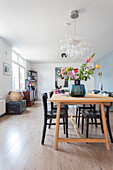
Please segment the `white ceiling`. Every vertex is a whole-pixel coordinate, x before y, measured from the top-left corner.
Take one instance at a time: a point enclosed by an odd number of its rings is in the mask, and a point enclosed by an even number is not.
[[[6,39],[12,46],[15,49],[24,57],[29,60],[36,62],[80,62],[86,58],[79,58],[73,61],[69,59],[62,59],[60,55],[60,41],[68,31],[64,24],[67,22],[71,22],[70,16],[70,12],[75,9],[80,11],[80,16],[77,20],[77,33],[87,36],[87,42],[91,45],[90,50],[85,56],[91,54],[95,52],[96,54],[94,61],[107,53],[113,49],[113,0],[0,0],[0,36]]]

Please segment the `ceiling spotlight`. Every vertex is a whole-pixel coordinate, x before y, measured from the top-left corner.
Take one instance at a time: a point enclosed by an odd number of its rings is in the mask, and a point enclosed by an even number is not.
[[[73,10],[71,13],[70,17],[73,19],[75,19],[79,17],[78,11],[77,10]]]
[[[63,58],[67,58],[67,57],[66,53],[62,53],[61,56]]]

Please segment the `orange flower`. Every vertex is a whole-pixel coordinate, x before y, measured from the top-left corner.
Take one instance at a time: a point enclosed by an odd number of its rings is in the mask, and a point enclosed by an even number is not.
[[[100,65],[98,63],[95,68],[98,69],[100,69]]]

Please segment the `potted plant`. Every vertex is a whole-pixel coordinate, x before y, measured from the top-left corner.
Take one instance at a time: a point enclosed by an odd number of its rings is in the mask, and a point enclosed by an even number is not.
[[[87,57],[86,62],[82,64],[80,68],[78,68],[80,69],[71,67],[63,68],[61,70],[61,74],[63,74],[66,78],[67,76],[67,79],[71,81],[72,80],[76,81],[75,82],[75,84],[73,85],[71,85],[70,90],[69,92],[72,97],[84,97],[86,95],[85,86],[82,84],[80,84],[81,79],[82,80],[86,81],[92,77],[90,76],[94,76],[94,70],[96,69],[100,69],[100,65],[98,64],[94,67],[88,65],[92,59],[94,57],[95,53],[92,55]]]

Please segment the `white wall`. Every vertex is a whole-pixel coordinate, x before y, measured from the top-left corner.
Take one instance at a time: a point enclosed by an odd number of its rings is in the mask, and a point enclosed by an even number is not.
[[[7,95],[8,93],[11,89],[12,82],[11,71],[11,67],[12,51],[12,47],[8,44],[1,38],[0,39],[0,96],[2,96],[2,99],[7,99]],[[4,75],[3,74],[3,62],[5,62],[9,64],[10,64],[10,76]]]
[[[26,59],[26,64],[25,75],[25,79],[27,79],[27,71],[30,70],[31,70],[31,62],[27,60]]]
[[[12,48],[6,41],[1,38],[0,39],[0,97],[1,95],[0,99],[7,99],[8,97],[8,92],[12,90],[12,71],[11,73],[12,69],[11,71],[12,65]],[[3,62],[5,62],[9,64],[10,64],[10,76],[3,75]],[[30,69],[31,69],[31,63],[28,61],[26,61],[25,77],[26,79],[27,77],[27,70]]]
[[[70,66],[75,68],[78,67],[78,69],[81,65],[81,63],[68,63],[70,64],[66,63],[49,63],[45,64],[33,64],[31,65],[33,69],[34,68],[38,73],[38,99],[42,98],[41,97],[41,94],[44,92],[48,92],[55,88],[55,67],[69,67],[67,66],[71,67]],[[93,89],[94,87],[94,79],[92,76],[91,80],[86,81],[88,82],[82,82],[85,84],[86,88],[87,91]],[[90,64],[93,66],[93,63]]]

